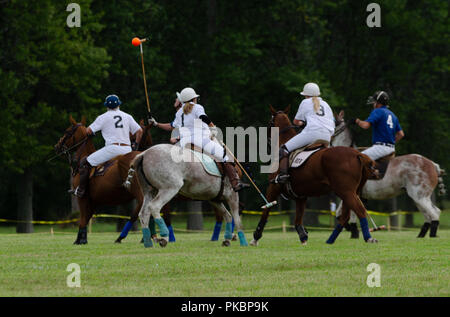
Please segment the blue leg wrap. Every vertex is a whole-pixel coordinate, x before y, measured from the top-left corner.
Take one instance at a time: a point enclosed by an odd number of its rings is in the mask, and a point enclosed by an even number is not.
[[[368,223],[367,218],[361,218],[360,221],[361,230],[363,234],[364,240],[367,241],[370,237],[371,239],[371,235],[369,231]]]
[[[232,220],[232,227],[231,231],[234,232],[235,224],[234,217]]]
[[[159,219],[155,219],[155,221],[158,226],[160,230],[160,235],[163,237],[167,237],[169,235],[169,231],[163,219],[161,218],[157,218]]]
[[[342,231],[343,227],[339,224],[337,224],[335,228],[329,238],[326,242],[326,243],[331,244],[333,244],[340,233]]]
[[[220,233],[222,225],[222,222],[216,222],[214,229],[213,234],[211,238],[211,241],[217,241],[219,238]]]
[[[142,231],[143,235],[143,239],[144,247],[146,248],[153,247],[153,245],[151,237],[150,230],[147,228],[143,228]]]
[[[170,225],[167,227],[169,231],[169,242],[176,242],[176,241],[172,225]]]
[[[125,238],[128,234],[129,231],[132,227],[133,223],[130,221],[128,221],[125,225],[120,235],[120,238]]]
[[[149,223],[149,229],[151,233],[152,236],[157,234],[156,232],[155,221],[153,217],[151,215]]]
[[[232,239],[232,224],[231,222],[227,222],[226,225],[225,229],[225,233],[224,237],[226,240],[231,239]]]
[[[248,244],[243,231],[239,231],[238,234],[239,239],[241,247],[242,246],[248,246]]]

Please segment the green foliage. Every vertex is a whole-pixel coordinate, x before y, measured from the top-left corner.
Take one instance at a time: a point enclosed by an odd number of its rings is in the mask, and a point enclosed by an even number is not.
[[[0,132],[3,137],[0,147],[0,161],[8,177],[2,179],[1,189],[14,182],[14,176],[30,166],[38,166],[41,189],[52,185],[40,170],[50,170],[61,177],[60,184],[67,183],[68,166],[62,163],[44,164],[45,158],[68,125],[68,113],[79,121],[84,114],[89,125],[103,110],[104,97],[115,92],[123,100],[122,108],[138,119],[146,117],[147,113],[139,49],[130,44],[134,36],[150,38],[144,45],[145,67],[152,114],[161,122],[173,121],[175,92],[192,85],[201,96],[201,101],[213,122],[222,128],[229,126],[266,126],[270,116],[267,105],[282,109],[291,104],[291,118],[302,98],[298,93],[306,82],[315,81],[320,85],[323,97],[336,112],[345,108],[347,117],[367,118],[371,109],[365,105],[366,98],[376,90],[383,89],[390,93],[392,110],[397,114],[407,137],[397,145],[399,154],[421,153],[450,170],[448,122],[450,118],[448,87],[448,2],[437,0],[422,2],[380,0],[382,28],[366,27],[366,7],[371,1],[332,0],[231,1],[204,0],[182,1],[104,1],[80,0],[82,25],[79,29],[66,27],[66,3],[56,0],[28,1],[19,0],[0,2],[2,22],[0,29]],[[358,144],[370,144],[370,131],[357,130]],[[152,129],[155,142],[167,142],[169,136],[160,130]],[[59,206],[66,198],[48,206],[40,200],[38,208],[43,213],[51,206]],[[265,183],[266,175],[258,175],[256,166],[252,166],[260,184]],[[0,201],[7,199],[11,195],[2,190]],[[249,194],[247,201],[258,200],[257,194]]]

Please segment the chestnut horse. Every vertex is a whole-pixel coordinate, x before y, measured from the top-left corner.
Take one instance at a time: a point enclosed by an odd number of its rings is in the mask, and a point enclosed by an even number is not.
[[[332,245],[350,216],[350,209],[355,211],[360,220],[365,242],[377,242],[370,234],[366,217],[367,213],[365,207],[357,195],[368,178],[374,175],[374,162],[367,156],[354,149],[346,147],[330,147],[318,150],[301,167],[289,170],[291,187],[296,196],[296,208],[295,227],[302,244],[306,244],[308,234],[303,225],[303,218],[307,197],[321,196],[333,191],[344,201],[343,214],[330,237],[326,242]],[[288,116],[290,106],[283,111],[277,111],[270,105],[272,116],[270,127],[279,127],[279,145],[283,144],[296,135],[296,131]],[[256,246],[258,241],[262,237],[262,233],[268,217],[270,208],[264,210],[253,236],[252,245]],[[266,192],[268,201],[276,200],[278,196],[284,192],[284,187],[271,182]],[[268,179],[273,180],[277,173],[272,173]]]
[[[80,218],[78,235],[74,244],[87,244],[87,225],[92,216],[100,206],[107,206],[122,205],[128,203],[134,199],[137,199],[137,205],[131,216],[130,220],[127,224],[129,231],[132,223],[136,220],[143,201],[143,196],[135,177],[132,180],[130,188],[126,189],[123,185],[123,183],[127,177],[130,163],[139,152],[133,151],[127,154],[118,156],[110,161],[113,164],[108,168],[103,176],[90,178],[87,195],[82,198],[77,197],[80,210]],[[64,134],[55,146],[55,150],[57,154],[67,154],[72,168],[72,187],[75,188],[79,185],[79,162],[85,157],[96,151],[91,139],[86,137],[87,133],[86,121],[84,117],[79,124],[70,116],[71,127],[67,128]],[[151,138],[147,140],[148,130],[149,129],[145,128],[140,147],[145,146],[144,142],[151,142]],[[70,151],[75,151],[74,155]]]

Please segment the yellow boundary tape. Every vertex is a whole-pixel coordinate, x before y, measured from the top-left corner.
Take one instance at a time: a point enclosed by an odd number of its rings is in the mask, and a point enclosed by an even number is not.
[[[74,218],[74,219],[54,221],[40,221],[36,220],[30,221],[13,220],[7,219],[0,219],[0,223],[22,223],[45,224],[65,224],[78,222],[80,218]],[[389,216],[404,215],[417,213],[418,212],[404,211],[398,211],[387,213],[367,210],[368,214],[373,215],[389,217]],[[126,219],[130,219],[130,217],[126,216],[110,214],[97,214],[92,217],[95,218],[111,218]],[[185,215],[192,214],[215,215],[211,212],[192,212],[188,213],[180,212],[171,212],[171,215]],[[269,215],[280,215],[294,213],[294,211],[287,210],[285,211],[273,211],[269,212]],[[308,209],[305,211],[312,212],[319,212],[324,214],[328,214],[335,215],[335,212],[327,210],[316,210]],[[241,213],[252,215],[260,215],[263,213],[260,211],[253,211],[245,210]]]

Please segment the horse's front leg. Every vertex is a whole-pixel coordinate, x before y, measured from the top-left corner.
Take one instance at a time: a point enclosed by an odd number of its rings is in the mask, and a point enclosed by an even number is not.
[[[303,198],[301,199],[297,199],[296,202],[296,211],[295,224],[295,228],[299,236],[302,245],[306,245],[307,243],[308,237],[308,233],[306,229],[304,228],[303,223],[303,219],[305,210],[306,202],[307,198]]]
[[[267,208],[263,210],[261,217],[256,229],[253,234],[253,239],[250,243],[250,245],[255,246],[259,245],[258,244],[258,240],[261,239],[263,231],[268,219],[271,208]],[[266,192],[266,197],[269,202],[277,199],[280,193],[280,186],[277,184],[270,184]]]
[[[93,214],[94,210],[92,206],[90,204],[88,198],[78,198],[78,202],[80,209],[80,216],[79,229],[78,233],[77,238],[74,243],[74,244],[79,245],[86,244],[88,243],[87,238],[87,225],[89,222]]]

